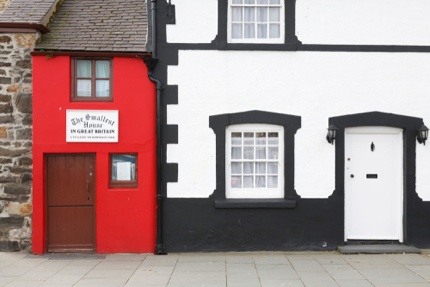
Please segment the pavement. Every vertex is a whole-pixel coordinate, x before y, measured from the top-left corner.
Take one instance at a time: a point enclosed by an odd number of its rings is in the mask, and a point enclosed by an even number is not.
[[[429,253],[417,254],[365,254],[347,255],[336,252],[255,252],[233,253],[171,253],[167,255],[139,254],[110,254],[106,255],[94,254],[51,254],[40,256],[24,252],[0,253],[0,286],[28,287],[37,286],[64,287],[69,286],[80,287],[84,286],[93,287],[98,286],[108,287],[112,286],[141,287],[149,286],[186,287],[242,287],[309,286],[324,287],[328,286],[363,287],[371,286],[386,287],[419,287],[430,286],[430,257]]]

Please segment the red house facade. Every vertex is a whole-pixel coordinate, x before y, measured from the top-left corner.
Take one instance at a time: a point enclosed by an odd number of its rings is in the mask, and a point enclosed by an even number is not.
[[[154,252],[156,232],[156,94],[154,84],[149,80],[148,71],[143,59],[151,56],[146,50],[147,12],[145,1],[103,1],[103,5],[81,1],[66,0],[53,21],[50,32],[43,38],[33,54],[33,236],[32,247],[35,254],[50,252],[89,252],[104,253],[127,252]],[[99,12],[96,17],[89,12]],[[109,22],[114,17],[115,23]]]

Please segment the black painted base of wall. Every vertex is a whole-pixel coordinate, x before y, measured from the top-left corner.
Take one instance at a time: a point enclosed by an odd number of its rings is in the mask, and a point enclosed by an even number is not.
[[[201,199],[166,199],[164,205],[165,215],[164,226],[166,252],[225,251],[269,251],[292,250],[334,250],[343,242],[343,200],[338,196],[333,196],[328,199],[297,199],[297,208],[271,209],[248,208],[244,209],[216,209],[213,198]],[[341,205],[342,208],[334,208]]]
[[[168,198],[164,200],[164,241],[167,252],[204,252],[227,251],[269,251],[336,250],[339,246],[344,245],[344,203],[343,194],[336,192],[327,199],[297,199],[297,208],[269,209],[250,208],[244,209],[216,209],[213,198],[200,199],[202,198],[189,199]],[[410,244],[419,248],[430,248],[430,202],[424,202],[414,193],[407,198],[408,203],[406,243]]]

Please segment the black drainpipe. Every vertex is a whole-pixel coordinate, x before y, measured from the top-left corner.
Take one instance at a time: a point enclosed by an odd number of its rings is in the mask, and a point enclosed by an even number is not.
[[[165,197],[163,190],[162,161],[163,152],[162,133],[163,114],[162,113],[161,92],[163,88],[161,81],[157,79],[152,75],[158,60],[157,55],[157,21],[156,17],[157,13],[157,0],[151,0],[151,23],[152,27],[151,31],[152,39],[152,57],[144,59],[148,69],[149,79],[156,84],[156,139],[157,143],[156,150],[157,197],[157,209],[156,242],[156,246],[155,254],[159,255],[163,255],[167,254],[164,247],[163,230],[163,202]]]

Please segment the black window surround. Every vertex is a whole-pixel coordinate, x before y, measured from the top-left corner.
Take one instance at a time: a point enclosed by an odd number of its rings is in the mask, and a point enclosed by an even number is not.
[[[284,26],[284,36],[285,38],[284,43],[280,44],[266,43],[228,43],[227,35],[228,23],[228,10],[229,0],[218,0],[218,34],[212,43],[216,44],[217,48],[221,50],[292,50],[290,51],[297,50],[297,45],[301,43],[295,34],[295,12],[296,0],[284,0],[284,9],[285,13],[284,17],[285,21]]]
[[[295,134],[301,126],[301,117],[297,116],[260,111],[248,111],[238,113],[215,115],[209,117],[209,125],[213,130],[216,136],[216,189],[213,196],[215,201],[215,208],[296,208],[296,201],[299,197],[294,188],[294,156]],[[227,199],[225,194],[226,188],[225,167],[226,169],[226,128],[231,125],[237,125],[239,124],[269,124],[283,126],[284,130],[284,198],[278,199]]]

